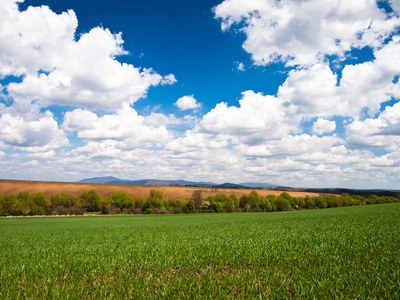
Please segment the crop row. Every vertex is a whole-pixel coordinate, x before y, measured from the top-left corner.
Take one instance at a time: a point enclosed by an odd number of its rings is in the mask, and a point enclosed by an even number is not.
[[[400,299],[400,241],[399,237],[400,219],[400,203],[384,205],[371,205],[274,213],[194,214],[168,215],[112,215],[100,217],[24,218],[0,218],[0,299],[231,299]]]

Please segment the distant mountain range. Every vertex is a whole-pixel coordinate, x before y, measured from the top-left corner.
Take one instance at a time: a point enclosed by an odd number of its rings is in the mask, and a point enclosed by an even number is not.
[[[93,183],[116,184],[143,185],[155,185],[162,186],[173,185],[188,186],[209,187],[232,188],[283,188],[280,186],[267,183],[261,183],[249,182],[236,184],[232,183],[227,183],[219,184],[211,182],[199,182],[180,180],[163,180],[151,179],[133,180],[121,179],[110,176],[105,177],[98,177],[85,179],[78,181],[85,183]]]

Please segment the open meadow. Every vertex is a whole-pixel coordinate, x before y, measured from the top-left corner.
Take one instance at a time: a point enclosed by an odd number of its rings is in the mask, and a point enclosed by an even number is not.
[[[0,299],[30,298],[45,299],[69,298],[73,299],[138,298],[220,299],[257,298],[282,299],[400,299],[400,203],[267,213],[247,213],[111,216],[0,218]]]

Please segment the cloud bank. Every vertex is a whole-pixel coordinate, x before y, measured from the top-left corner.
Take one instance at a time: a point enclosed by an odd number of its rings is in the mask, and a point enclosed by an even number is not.
[[[140,98],[145,102],[148,91],[163,85],[174,85],[177,81],[173,74],[161,75],[150,68],[142,68],[117,60],[128,53],[124,48],[123,33],[111,33],[107,28],[97,27],[77,36],[77,17],[72,9],[57,15],[48,6],[32,7],[20,12],[16,1],[6,0],[0,6],[0,74],[2,94],[0,100],[0,177],[24,179],[28,172],[31,178],[46,179],[72,180],[109,174],[125,178],[159,178],[242,182],[249,181],[270,182],[284,185],[318,187],[371,187],[371,182],[379,188],[396,188],[400,183],[400,108],[399,104],[400,90],[400,10],[397,1],[389,1],[383,6],[376,1],[314,0],[295,1],[259,0],[225,0],[213,9],[216,20],[221,22],[221,31],[244,32],[243,48],[250,55],[255,67],[266,68],[276,63],[286,64],[287,78],[273,96],[250,90],[243,91],[235,107],[221,101],[199,117],[198,110],[202,105],[191,95],[182,96],[174,104],[177,116],[183,111],[188,115],[180,119],[173,114],[155,113],[140,115],[133,106]],[[371,52],[370,59],[359,59],[355,50]],[[183,123],[190,128],[186,131],[178,130]],[[244,72],[244,64],[233,61]]]

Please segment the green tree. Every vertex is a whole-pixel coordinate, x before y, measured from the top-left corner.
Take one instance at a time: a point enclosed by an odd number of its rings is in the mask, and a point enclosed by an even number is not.
[[[245,208],[247,204],[248,200],[248,199],[247,195],[244,194],[240,197],[239,202],[239,207],[241,208]]]
[[[217,213],[222,211],[223,207],[221,203],[222,202],[215,202],[217,201],[210,203],[209,208],[213,211]]]
[[[275,203],[276,205],[276,209],[279,211],[287,211],[292,209],[292,208],[288,200],[287,199],[278,197]]]
[[[332,195],[328,195],[330,196],[326,197],[327,207],[331,208],[334,207],[338,207],[340,206],[340,202],[337,196]]]
[[[150,193],[149,199],[153,199],[151,198],[158,199],[163,199],[163,194],[162,192],[157,190],[152,189],[151,188]]]
[[[191,201],[188,201],[186,206],[187,212],[193,212],[195,209],[195,202],[193,200],[189,200]]]
[[[140,197],[136,197],[134,202],[135,206],[135,208],[142,208],[142,207],[145,202],[144,198]]]
[[[259,203],[258,204],[257,209],[258,211],[267,212],[272,211],[272,206],[270,202],[265,198],[260,197],[262,198],[261,199]]]
[[[111,207],[111,199],[109,198],[102,198],[100,201],[100,210],[102,214],[109,214]]]
[[[316,207],[321,208],[325,208],[327,207],[327,203],[326,198],[322,197],[314,197],[314,202]]]
[[[0,211],[2,216],[12,215],[13,206],[17,199],[15,195],[5,195],[1,197],[0,198]]]
[[[309,196],[306,196],[305,199],[305,208],[307,209],[311,209],[315,208],[315,203],[313,199]]]
[[[85,208],[87,212],[93,212],[100,211],[100,207],[101,199],[100,195],[93,189],[91,189],[91,190],[83,192],[79,197],[80,199],[81,205]]]
[[[111,199],[114,207],[121,209],[128,208],[133,206],[132,198],[124,191],[117,191],[119,192],[115,192],[112,196]]]
[[[35,215],[42,215],[46,214],[49,207],[49,203],[45,194],[39,192],[30,196],[29,203],[30,201],[30,214]]]
[[[240,201],[238,196],[236,196],[238,195],[234,193],[230,195],[231,200],[233,201],[234,207],[238,208],[240,204]]]
[[[248,206],[249,204],[250,208],[256,208],[259,203],[261,199],[261,198],[256,191],[251,191],[248,197],[247,204]]]

